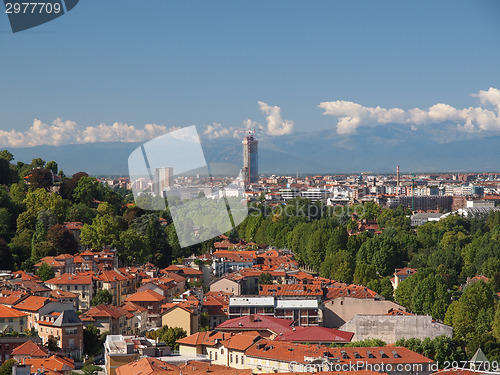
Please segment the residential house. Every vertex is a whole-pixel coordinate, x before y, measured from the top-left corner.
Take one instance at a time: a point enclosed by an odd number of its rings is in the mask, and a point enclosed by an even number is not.
[[[51,290],[50,297],[51,299],[55,300],[64,304],[70,304],[72,305],[74,310],[77,311],[79,310],[79,294],[61,290],[62,289],[54,289],[56,290]]]
[[[51,336],[56,338],[57,344],[68,357],[75,359],[80,359],[83,353],[83,324],[82,322],[74,310],[65,310],[59,313],[54,313],[42,316],[38,322],[39,329],[38,333],[44,344],[46,344]]]
[[[147,325],[147,312],[148,312],[147,308],[142,307],[131,302],[125,302],[121,307],[134,315],[135,317],[134,323],[135,327],[135,335],[145,335],[148,328]]]
[[[12,352],[11,357],[17,361],[21,363],[28,358],[48,358],[48,351],[38,344],[31,340],[28,340],[14,349]]]
[[[256,262],[256,251],[217,251],[213,253],[212,260],[212,267],[215,277],[220,277],[229,272],[233,272],[245,268],[251,268]]]
[[[127,298],[125,302],[131,302],[142,307],[147,309],[148,322],[147,323],[148,327],[160,327],[162,319],[161,318],[161,306],[167,302],[167,298],[162,295],[151,290],[147,290],[143,291],[137,292]]]
[[[230,293],[218,292],[214,292],[210,291],[204,295],[203,303],[202,312],[207,313],[209,320],[209,325],[210,329],[214,328],[228,319],[229,309],[229,299],[232,294]]]
[[[230,293],[235,296],[241,296],[241,285],[240,280],[236,280],[230,277],[226,276],[219,279],[215,281],[210,284],[210,292],[219,292]]]
[[[161,322],[162,326],[175,327],[179,327],[183,329],[187,332],[187,335],[190,335],[198,331],[198,324],[199,317],[197,309],[192,309],[185,307],[183,303],[179,303],[177,304],[172,304],[162,312],[161,317]]]
[[[71,292],[79,295],[79,306],[82,311],[86,311],[90,308],[92,299],[94,296],[94,280],[92,275],[74,274],[70,274],[66,273],[58,277],[53,278],[46,281],[45,284],[52,290],[60,289],[64,291]]]
[[[354,333],[341,330],[315,326],[309,327],[294,327],[292,331],[276,337],[275,341],[283,341],[307,344],[319,344],[328,345],[336,343],[347,343],[351,341],[354,335]]]
[[[86,327],[92,325],[99,329],[101,333],[107,332],[112,335],[133,335],[137,333],[136,326],[137,321],[134,314],[123,308],[111,305],[101,305],[95,306],[79,316]]]
[[[27,314],[27,329],[31,330],[34,329],[38,329],[37,323],[42,315],[46,315],[52,312],[56,311],[61,312],[64,310],[73,309],[72,305],[68,303],[63,303],[52,300],[48,298],[36,296],[29,296],[13,306],[13,308]]]
[[[323,326],[331,328],[338,328],[358,314],[385,314],[392,309],[404,309],[403,307],[394,302],[383,299],[380,295],[366,287],[355,285],[342,286],[327,288],[327,298],[323,305]]]
[[[36,343],[41,343],[40,337],[36,336],[8,336],[2,335],[4,336],[0,336],[0,363],[5,361],[12,357],[12,352],[18,347],[22,345],[28,341],[33,341]]]
[[[35,271],[38,272],[38,270],[41,266],[44,263],[50,266],[54,271],[56,277],[61,275],[65,273],[75,273],[74,256],[67,254],[62,254],[57,256],[49,256],[42,258],[39,262],[34,265]]]
[[[115,270],[105,270],[100,273],[96,276],[97,280],[97,285],[99,290],[107,290],[111,294],[112,298],[112,303],[116,305],[123,305],[125,298],[130,295],[125,295],[121,292],[124,292],[127,286],[128,278],[123,275],[119,272]]]
[[[23,332],[27,327],[27,322],[28,314],[8,306],[0,305],[0,331],[5,333],[14,331],[19,332]]]
[[[24,366],[31,366],[30,373],[35,374],[42,374],[52,375],[56,374],[67,375],[71,375],[75,368],[74,361],[69,358],[60,356],[52,355],[51,357],[45,358],[30,358],[24,360]],[[49,373],[47,374],[47,370]]]
[[[400,283],[410,276],[416,273],[417,269],[406,267],[402,268],[396,268],[394,274],[392,279],[391,277],[391,281],[394,291],[398,287]]]

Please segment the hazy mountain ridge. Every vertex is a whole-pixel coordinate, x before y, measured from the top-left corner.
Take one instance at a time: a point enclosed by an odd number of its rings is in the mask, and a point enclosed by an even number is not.
[[[478,138],[473,134],[465,134],[452,137],[446,137],[448,130],[442,128],[432,135],[430,129],[420,129],[414,130],[396,125],[386,125],[370,128],[362,128],[356,135],[340,135],[333,129],[304,133],[297,133],[276,137],[261,137],[259,144],[259,171],[263,173],[339,173],[368,171],[382,173],[395,171],[395,165],[400,165],[403,171],[428,172],[447,171],[487,171],[500,170],[500,135]],[[80,171],[85,171],[93,175],[128,175],[128,156],[140,143],[109,142],[111,143],[95,143],[10,149],[17,161],[29,162],[33,157],[40,157],[47,161],[56,160],[60,167],[67,175]],[[203,139],[202,144],[207,162],[242,165],[242,147],[240,139]]]

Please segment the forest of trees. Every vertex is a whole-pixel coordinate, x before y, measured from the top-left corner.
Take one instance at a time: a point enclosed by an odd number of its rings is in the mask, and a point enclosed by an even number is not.
[[[367,232],[357,232],[357,225],[347,210],[339,210],[301,198],[294,198],[286,206],[270,207],[263,201],[250,204],[248,217],[229,236],[292,250],[300,264],[316,271],[322,276],[343,282],[363,285],[400,304],[413,313],[427,314],[454,327],[454,343],[470,355],[480,346],[491,360],[500,360],[500,310],[498,300],[500,288],[500,212],[494,212],[488,216],[468,219],[456,216],[450,216],[437,222],[430,222],[415,229],[410,226],[409,211],[400,206],[396,210],[384,209],[373,203],[367,203],[358,211],[360,219],[376,220],[383,233],[373,236]],[[139,264],[149,261],[163,268],[178,258],[208,252],[213,246],[214,239],[186,248],[180,247],[168,207],[162,212],[146,211],[134,205],[132,193],[124,189],[113,190],[82,171],[67,178],[54,161],[48,162],[35,158],[30,164],[12,163],[13,155],[4,149],[0,154],[0,253],[2,268],[31,271],[35,263],[45,256],[67,253],[74,254],[77,250],[77,243],[71,234],[62,224],[67,221],[80,221],[84,223],[81,235],[81,242],[97,250],[108,244],[115,247],[121,260],[126,264]],[[395,268],[406,266],[417,268],[419,272],[403,281],[394,294],[390,280]],[[481,274],[490,279],[486,284],[482,281],[466,286],[467,279]],[[53,172],[62,179],[58,193],[51,190]],[[165,219],[167,224],[162,226],[160,218]]]
[[[162,268],[168,265],[174,260],[196,253],[208,251],[213,241],[187,248],[180,247],[170,215],[168,207],[162,212],[145,211],[134,205],[132,192],[124,189],[112,189],[82,171],[67,178],[62,171],[58,171],[57,163],[53,161],[47,163],[41,159],[34,159],[29,165],[22,162],[12,164],[13,155],[5,149],[0,154],[0,256],[3,268],[7,269],[32,271],[34,264],[44,257],[64,253],[75,254],[79,248],[77,242],[69,230],[62,226],[64,222],[81,221],[84,225],[80,235],[83,244],[98,251],[105,245],[110,245],[117,249],[120,259],[126,264],[141,264],[150,261]],[[61,179],[59,191],[53,193],[53,173]],[[167,225],[161,225],[160,218],[165,218]]]

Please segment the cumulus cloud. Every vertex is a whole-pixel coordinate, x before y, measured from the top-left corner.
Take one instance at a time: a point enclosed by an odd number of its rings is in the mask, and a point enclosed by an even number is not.
[[[294,122],[289,120],[282,120],[280,107],[276,106],[271,106],[266,103],[259,101],[258,103],[261,111],[266,115],[267,127],[267,134],[272,135],[279,135],[290,134],[293,130]]]
[[[232,127],[228,128],[224,127],[219,123],[214,122],[212,125],[208,125],[204,132],[205,136],[206,134],[209,139],[214,139],[222,137],[227,137],[234,133],[235,129]]]
[[[214,139],[224,137],[230,137],[239,138],[247,131],[259,129],[268,135],[282,135],[291,133],[293,130],[294,122],[289,120],[283,120],[281,116],[281,109],[277,106],[271,106],[264,102],[258,101],[259,108],[266,116],[266,126],[250,119],[243,120],[242,127],[225,127],[220,124],[215,122],[211,125],[208,125],[204,131],[204,134],[210,139]]]
[[[482,105],[488,105],[494,108],[473,107],[458,109],[445,103],[438,103],[426,109],[415,108],[406,111],[399,108],[366,107],[354,102],[340,100],[320,103],[319,107],[324,110],[323,114],[337,117],[337,134],[355,134],[358,127],[367,126],[375,126],[390,123],[407,124],[413,129],[421,125],[426,125],[434,123],[451,122],[455,123],[458,130],[471,132],[476,131],[488,131],[493,132],[500,131],[500,90],[491,87],[488,91],[481,91],[471,96],[478,97]]]
[[[19,132],[15,130],[8,131],[0,130],[0,147],[30,147],[40,145],[54,145],[87,143],[98,142],[111,142],[115,141],[126,142],[144,142],[178,128],[167,128],[166,126],[154,124],[147,124],[142,128],[136,128],[135,126],[122,123],[115,123],[112,125],[101,124],[97,126],[80,127],[76,122],[58,118],[50,125],[46,124],[39,120],[35,119],[32,126],[25,132]]]

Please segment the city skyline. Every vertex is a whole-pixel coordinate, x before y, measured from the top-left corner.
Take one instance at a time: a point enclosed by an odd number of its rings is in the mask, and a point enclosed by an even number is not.
[[[314,6],[305,6],[300,2],[253,3],[241,8],[228,2],[193,7],[180,3],[154,2],[155,12],[145,14],[134,12],[131,2],[110,2],[101,5],[97,14],[91,2],[82,3],[66,16],[27,32],[12,35],[4,22],[0,35],[1,44],[11,52],[0,64],[10,75],[3,78],[4,89],[0,94],[0,148],[27,147],[42,144],[58,145],[104,141],[143,142],[176,128],[197,124],[208,139],[238,138],[236,128],[259,127],[264,130],[261,138],[276,141],[283,136],[328,129],[355,140],[366,127],[395,123],[404,129],[423,128],[430,138],[459,139],[497,135],[500,128],[498,109],[500,98],[497,68],[500,64],[500,51],[490,47],[499,44],[500,30],[494,16],[500,10],[497,2],[441,2],[433,5],[365,2],[357,4],[321,2]],[[126,29],[121,23],[135,21],[138,27]],[[41,56],[35,64],[29,64],[32,55]],[[59,64],[59,56],[64,56],[65,63]],[[449,136],[434,135],[439,130]],[[89,19],[94,26],[88,29]]]

